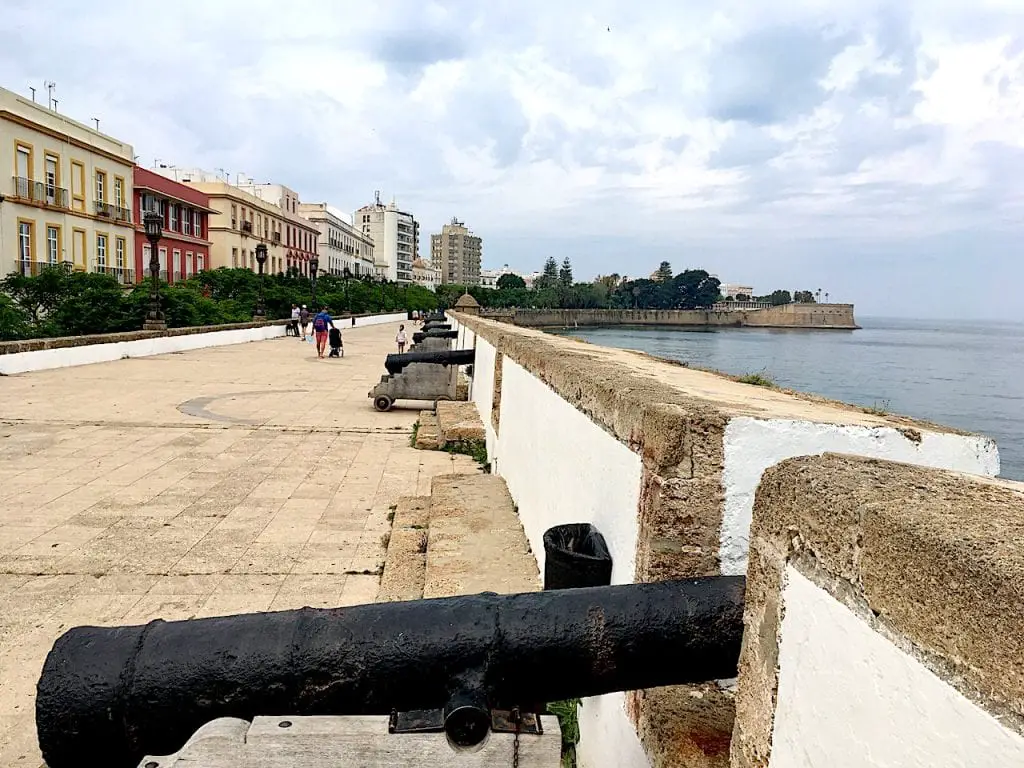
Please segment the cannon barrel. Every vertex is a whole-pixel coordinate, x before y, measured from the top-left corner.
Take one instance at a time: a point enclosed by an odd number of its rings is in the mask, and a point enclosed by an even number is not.
[[[457,339],[460,332],[453,330],[434,330],[432,329],[425,332],[415,332],[413,335],[413,342],[417,344],[421,343],[426,338]]]
[[[465,350],[438,350],[400,353],[387,355],[385,361],[385,368],[391,374],[396,374],[400,372],[411,363],[424,363],[444,365],[464,365],[473,364],[475,357],[475,349]]]
[[[424,323],[437,322],[442,322],[440,323],[448,322],[447,316],[443,313],[436,313],[427,316],[423,319]]]
[[[451,324],[442,322],[428,322],[423,324],[421,330],[425,332],[431,330],[452,330]]]
[[[198,727],[216,718],[297,715],[376,715],[423,709],[449,709],[468,699],[496,709],[657,686],[735,677],[742,634],[744,577],[711,577],[699,579],[506,595],[487,594],[327,609],[304,609],[172,622],[156,620],[142,627],[74,627],[56,641],[45,662],[37,690],[36,719],[40,747],[49,768],[91,765],[130,768],[146,754],[167,754],[179,749]]]

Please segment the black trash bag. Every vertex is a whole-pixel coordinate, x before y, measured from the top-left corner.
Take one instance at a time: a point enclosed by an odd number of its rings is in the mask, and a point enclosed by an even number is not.
[[[612,559],[603,536],[594,526],[588,523],[556,525],[544,533],[543,540],[545,556],[544,590],[576,588],[611,585]]]

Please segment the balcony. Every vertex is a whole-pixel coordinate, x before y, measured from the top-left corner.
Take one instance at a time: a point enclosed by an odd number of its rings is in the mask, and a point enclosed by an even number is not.
[[[253,226],[252,222],[246,221],[241,221],[241,231],[246,234],[251,234],[253,230]]]
[[[281,240],[281,232],[276,231],[271,234],[271,238],[272,242],[276,244],[280,244]]]
[[[110,275],[114,277],[123,285],[133,285],[135,282],[135,270],[127,268],[104,265],[93,265],[92,270],[94,273]]]
[[[37,276],[47,269],[55,269],[64,267],[68,263],[42,261],[24,260],[19,260],[18,265],[18,273],[24,276]]]
[[[52,207],[66,209],[70,208],[68,190],[26,178],[17,176],[13,178],[13,191],[12,200],[36,203]]]
[[[95,201],[95,210],[97,216],[110,219],[116,222],[130,224],[132,220],[132,213],[130,209],[100,201]]]

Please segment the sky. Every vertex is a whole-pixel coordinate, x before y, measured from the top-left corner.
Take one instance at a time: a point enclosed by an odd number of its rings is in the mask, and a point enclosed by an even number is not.
[[[0,25],[17,30],[0,49],[0,85],[20,93],[54,80],[60,111],[133,144],[140,164],[206,168],[289,185],[305,200],[353,211],[379,192],[421,221],[421,255],[429,256],[429,234],[456,216],[483,238],[484,266],[538,270],[548,256],[571,259],[577,280],[608,273],[646,277],[665,259],[677,270],[698,267],[766,294],[775,288],[821,290],[834,301],[854,301],[859,315],[1024,320],[1024,109],[1024,0],[772,0],[649,0],[641,4],[609,0],[381,0],[371,3],[346,0],[119,2],[108,0],[0,0]]]

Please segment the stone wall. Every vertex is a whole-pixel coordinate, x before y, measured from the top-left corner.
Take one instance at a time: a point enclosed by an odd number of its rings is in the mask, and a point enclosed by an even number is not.
[[[769,327],[848,330],[857,328],[853,304],[791,304],[766,309],[739,311],[669,310],[543,309],[486,310],[483,316],[525,327],[564,327],[622,325],[647,325]]]
[[[168,329],[164,331],[136,331],[119,333],[0,342],[0,375],[10,375],[33,371],[112,361],[128,357],[141,357],[200,348],[248,342],[283,336],[288,320],[271,321]],[[407,313],[390,313],[381,315],[362,314],[341,316],[334,320],[341,329],[405,320]]]
[[[757,493],[752,530],[732,765],[741,768],[800,765],[810,768],[839,768],[967,765],[988,768],[1024,764],[1024,548],[1024,485],[850,456],[828,455],[788,460],[766,471]]]
[[[747,572],[747,547],[755,492],[763,471],[787,458],[836,450],[987,475],[998,473],[998,453],[989,439],[907,419],[877,416],[856,408],[748,385],[627,350],[605,348],[485,319],[452,313],[452,321],[459,331],[458,347],[478,350],[470,396],[484,415],[491,469],[506,480],[539,566],[543,572],[543,531],[562,522],[592,522],[604,533],[614,558],[613,583]],[[648,766],[728,766],[734,702],[731,686],[711,682],[585,699],[580,714],[582,739],[578,753],[582,768]]]

